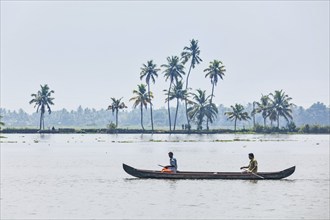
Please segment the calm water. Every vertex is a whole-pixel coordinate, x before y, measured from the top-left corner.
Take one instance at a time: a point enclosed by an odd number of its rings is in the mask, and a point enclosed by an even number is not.
[[[154,219],[302,219],[329,219],[329,135],[280,135],[276,136],[252,135],[100,135],[87,134],[26,135],[12,134],[1,140],[1,219]],[[278,171],[296,165],[296,172],[286,179],[274,181],[220,180],[148,180],[132,178],[122,170],[122,163],[145,169],[159,169],[158,164],[168,164],[167,151],[173,151],[178,161],[179,170],[208,171],[239,171],[239,167],[248,164],[248,153],[253,152],[258,160],[260,171]]]

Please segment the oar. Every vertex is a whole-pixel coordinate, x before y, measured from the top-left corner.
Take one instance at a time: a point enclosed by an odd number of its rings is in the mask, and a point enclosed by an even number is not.
[[[261,176],[246,169],[243,170],[248,171],[246,172],[250,173],[262,179],[263,179],[265,178]]]
[[[157,165],[164,168],[165,166],[159,164]]]

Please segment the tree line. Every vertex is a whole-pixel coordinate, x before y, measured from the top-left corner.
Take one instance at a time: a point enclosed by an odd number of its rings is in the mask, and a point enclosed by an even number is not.
[[[140,128],[140,113],[139,109],[131,109],[133,110],[124,109],[120,114],[118,121],[118,126],[115,125],[116,119],[116,115],[109,110],[103,109],[84,108],[80,106],[75,110],[69,111],[65,109],[54,111],[48,116],[44,123],[45,129],[58,128],[104,128],[108,127],[117,128]],[[297,127],[302,127],[308,131],[314,126],[330,126],[329,118],[330,112],[330,108],[323,103],[317,102],[307,108],[296,106],[292,107],[292,116]],[[35,128],[39,126],[40,113],[35,113],[29,114],[21,109],[13,111],[0,108],[1,122],[5,122],[0,127],[11,128]],[[237,129],[250,129],[254,127],[259,131],[272,128],[270,119],[266,118],[266,127],[264,127],[264,119],[261,114],[252,115],[253,109],[253,103],[249,103],[243,107],[251,119],[244,121],[237,120]],[[225,112],[230,112],[232,108],[221,105],[217,106],[218,112],[218,116],[210,125],[210,129],[234,129],[234,124],[225,114]],[[158,129],[168,129],[167,111],[164,107],[159,109],[154,109],[154,126]],[[177,121],[180,130],[185,129],[186,122],[186,118],[184,105],[181,105],[178,112]],[[151,129],[150,113],[144,112],[144,117],[148,120],[144,125],[146,129]],[[285,119],[280,117],[280,127],[289,127]],[[172,107],[170,112],[175,113],[175,108]],[[255,109],[257,105],[254,103]]]

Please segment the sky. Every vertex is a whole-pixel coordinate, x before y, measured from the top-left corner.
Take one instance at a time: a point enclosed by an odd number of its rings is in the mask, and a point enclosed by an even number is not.
[[[167,56],[179,56],[185,46],[189,46],[191,38],[198,41],[203,62],[190,72],[189,85],[194,93],[197,89],[207,90],[207,95],[211,93],[211,83],[203,71],[214,59],[222,61],[226,70],[224,78],[217,83],[213,100],[218,105],[222,104],[228,107],[237,103],[245,105],[259,100],[262,94],[268,94],[277,90],[282,90],[291,97],[294,104],[307,108],[319,101],[329,106],[329,1],[133,1],[44,1],[1,1],[1,108],[13,110],[22,109],[30,113],[36,110],[29,102],[32,94],[37,92],[41,85],[47,84],[54,92],[55,104],[51,110],[75,110],[80,106],[98,109],[105,108],[111,103],[111,97],[122,99],[131,110],[133,103],[128,100],[134,96],[132,92],[138,85],[146,82],[140,80],[141,65],[152,59],[159,67],[166,62]],[[169,81],[165,81],[162,67],[156,82],[150,85],[155,97],[153,101],[155,108],[166,107],[164,89],[168,89]],[[190,66],[186,65],[186,73]]]

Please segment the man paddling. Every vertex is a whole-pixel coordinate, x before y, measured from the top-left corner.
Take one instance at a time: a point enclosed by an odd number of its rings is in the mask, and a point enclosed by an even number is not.
[[[257,160],[254,158],[254,154],[253,153],[249,153],[249,157],[250,161],[248,166],[244,166],[239,169],[245,169],[247,168],[246,172],[248,172],[257,173],[258,169],[258,165]]]
[[[173,153],[171,152],[168,153],[170,160],[170,165],[164,166],[164,169],[163,167],[162,172],[172,173],[176,173],[177,171],[177,160],[173,157]]]

